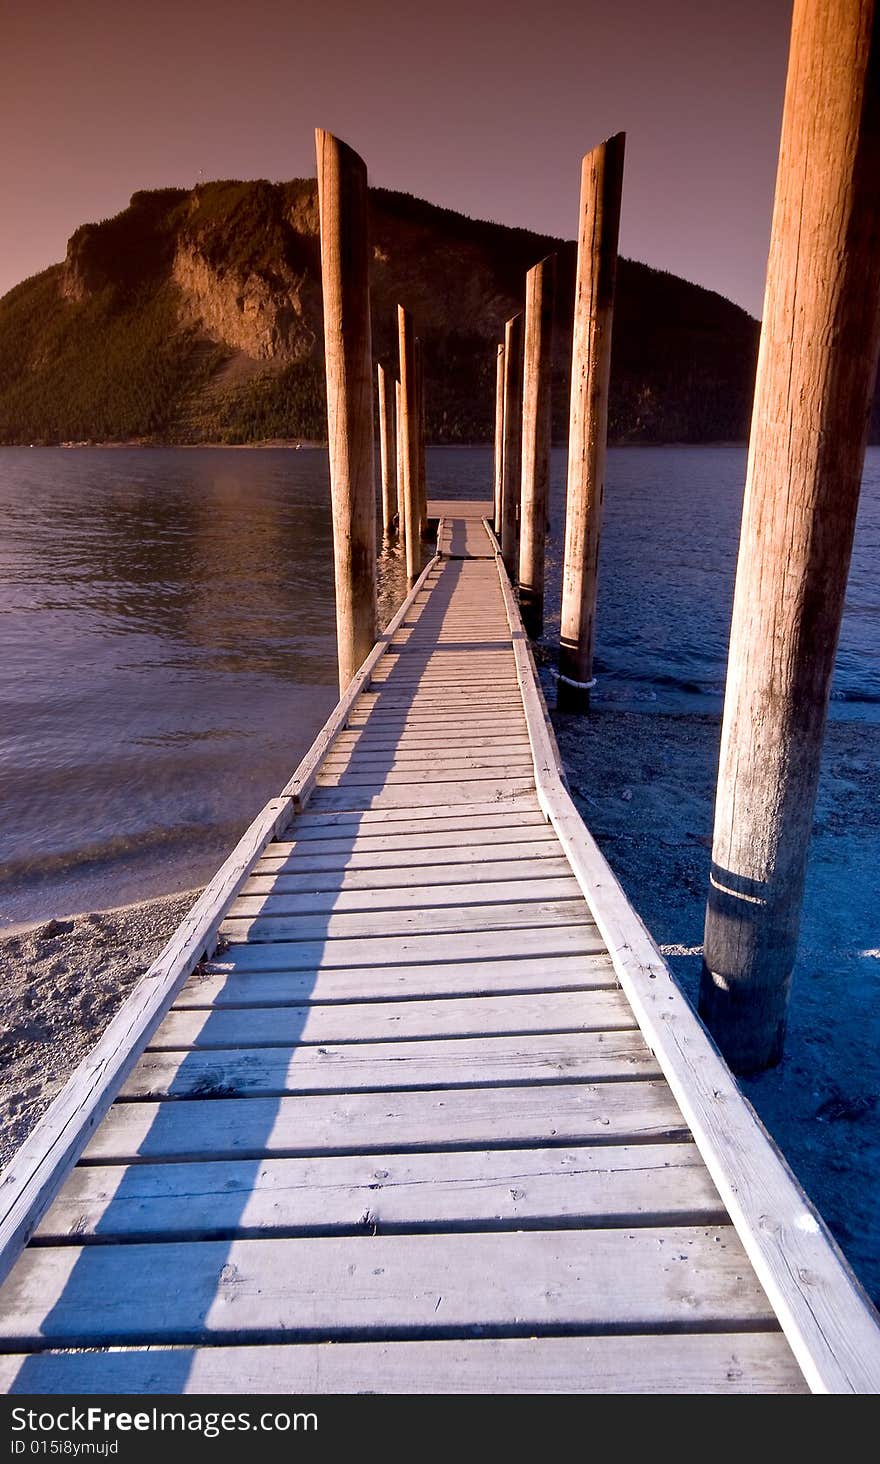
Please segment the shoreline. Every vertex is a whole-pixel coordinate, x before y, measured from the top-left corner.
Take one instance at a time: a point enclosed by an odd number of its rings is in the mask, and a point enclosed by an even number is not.
[[[305,449],[327,451],[328,441],[294,437],[264,439],[247,442],[226,443],[215,441],[188,442],[140,440],[82,441],[0,443],[0,448],[19,450],[63,449],[68,451],[85,450],[202,450],[206,449],[227,450]],[[708,448],[747,449],[747,441],[723,439],[697,442],[665,440],[661,441],[610,441],[608,447],[615,450],[648,448],[654,451],[661,449]],[[491,449],[493,445],[490,439],[465,442],[427,442],[426,447],[447,450]],[[566,442],[562,441],[551,444],[556,449],[566,447]]]
[[[779,1067],[741,1085],[875,1300],[880,1299],[880,1219],[874,1202],[880,1157],[880,1010],[875,996],[880,974],[873,868],[880,828],[880,726],[862,722],[828,722],[785,1058]],[[703,914],[709,867],[719,715],[706,713],[645,712],[601,708],[588,720],[552,717],[575,803],[690,1000],[695,1001],[700,969]],[[8,1159],[171,934],[199,891],[194,890],[30,926],[0,936],[0,951],[7,973],[0,1002],[8,1058],[0,1081],[1,1163]],[[552,706],[552,684],[545,669],[543,690]]]
[[[189,890],[127,905],[23,926],[0,935],[0,961],[4,974],[0,997],[0,1022],[4,1058],[0,1075],[0,1166],[7,1163],[80,1061],[86,1056],[135,984],[154,961],[200,891]]]

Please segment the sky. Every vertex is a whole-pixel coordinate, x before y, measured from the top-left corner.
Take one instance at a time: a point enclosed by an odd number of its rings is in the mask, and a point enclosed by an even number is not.
[[[317,0],[153,0],[136,8],[127,0],[0,0],[0,293],[63,257],[68,237],[78,225],[120,212],[136,190],[225,177],[282,179],[315,175],[313,128],[322,126],[350,142],[366,160],[372,183],[407,191],[471,215],[568,238],[576,233],[580,158],[605,137],[620,130],[628,133],[620,252],[707,286],[761,315],[791,9],[785,0],[477,0]]]

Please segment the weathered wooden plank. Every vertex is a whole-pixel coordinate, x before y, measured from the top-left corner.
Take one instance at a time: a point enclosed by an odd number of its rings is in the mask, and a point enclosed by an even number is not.
[[[229,919],[311,915],[322,912],[345,913],[415,910],[421,914],[437,908],[452,907],[463,913],[467,907],[491,904],[541,902],[578,898],[580,889],[570,872],[536,878],[529,864],[505,880],[473,879],[468,883],[434,884],[424,878],[410,886],[389,884],[377,887],[317,890],[302,889],[284,890],[271,883],[268,892],[243,892],[229,905]]]
[[[232,1096],[268,1096],[299,1093],[396,1090],[574,1081],[605,1081],[659,1076],[659,1069],[639,1032],[578,1033],[415,1041],[322,1043],[318,1045],[201,1050],[149,1051],[143,1055],[123,1086],[120,1097],[126,1099]]]
[[[322,774],[368,774],[384,776],[390,773],[416,775],[428,772],[479,768],[485,770],[504,766],[508,771],[513,765],[518,769],[532,767],[527,739],[503,739],[496,748],[488,747],[475,749],[464,746],[457,750],[446,750],[435,742],[419,748],[401,747],[394,742],[373,744],[363,748],[343,748],[325,760],[322,766]]]
[[[381,763],[363,767],[345,765],[323,769],[316,782],[317,787],[327,788],[332,787],[383,789],[391,787],[424,786],[426,768],[396,765],[392,762],[383,768]],[[507,778],[529,778],[532,768],[531,757],[521,756],[498,757],[494,761],[472,762],[466,760],[444,759],[439,754],[433,766],[432,788],[440,794],[447,783],[460,784],[473,781],[484,782],[501,775]]]
[[[523,723],[521,713],[518,709],[513,715],[476,712],[450,714],[441,716],[427,715],[400,716],[390,713],[374,713],[370,718],[353,716],[347,724],[353,732],[368,727],[372,735],[397,738],[402,744],[408,737],[431,736],[435,745],[449,744],[461,737],[475,735],[504,737],[520,735]]]
[[[459,961],[497,961],[525,956],[542,956],[549,961],[565,955],[605,954],[605,944],[591,925],[562,925],[499,931],[487,930],[332,940],[237,943],[216,954],[207,967],[213,971],[293,971],[310,969],[325,970],[359,966],[365,968]]]
[[[498,930],[517,930],[557,923],[571,929],[574,924],[591,925],[588,908],[583,899],[543,899],[539,897],[526,903],[488,904],[480,906],[477,913],[472,907],[407,910],[401,908],[390,923],[386,912],[354,911],[319,915],[227,917],[221,927],[221,935],[230,942],[332,941],[337,938],[358,939],[383,936],[393,922],[395,936],[456,933],[472,931],[484,934]]]
[[[392,867],[397,859],[402,867],[423,860],[463,861],[498,860],[540,858],[558,848],[557,836],[541,815],[523,819],[512,825],[490,826],[488,818],[481,834],[479,819],[473,822],[476,826],[459,828],[456,824],[469,820],[456,818],[445,821],[452,827],[437,827],[439,820],[423,823],[408,833],[355,834],[342,838],[337,825],[327,831],[327,837],[296,842],[274,841],[254,867],[256,872],[286,869],[294,871],[310,866],[319,869],[329,867],[350,869]],[[331,867],[319,861],[335,860]]]
[[[376,667],[374,676],[387,678],[399,675],[416,680],[426,678],[441,682],[454,671],[468,678],[473,678],[487,670],[496,672],[515,684],[516,678],[515,662],[508,631],[507,640],[485,645],[479,640],[463,641],[461,649],[439,649],[435,638],[427,638],[420,649],[418,641],[411,639],[401,648],[396,642],[392,643],[382,663]]]
[[[11,1394],[194,1394],[214,1395],[421,1394],[710,1394],[797,1394],[809,1391],[784,1337],[774,1332],[739,1332],[730,1334],[561,1337],[306,1344],[41,1353],[0,1355],[0,1387]]]
[[[423,847],[417,838],[395,841],[402,847],[374,850],[363,847],[359,850],[346,841],[336,841],[340,846],[336,852],[319,852],[314,842],[297,847],[296,852],[286,856],[266,856],[255,865],[253,878],[327,876],[335,873],[344,879],[356,873],[394,880],[396,872],[405,883],[421,866],[443,871],[444,879],[450,881],[468,877],[470,865],[490,866],[499,871],[512,872],[513,866],[532,863],[537,870],[554,862],[557,845],[553,839],[501,842],[489,841],[483,846],[466,843],[436,843]],[[439,857],[444,860],[443,866],[434,863]]]
[[[374,1153],[410,1150],[610,1143],[623,1144],[687,1139],[687,1130],[665,1082],[646,1081],[521,1087],[497,1087],[270,1098],[222,1098],[116,1104],[93,1136],[84,1156],[84,1162],[282,1157],[322,1153]]]
[[[185,1343],[302,1338],[428,1336],[474,1328],[528,1336],[565,1327],[602,1331],[772,1326],[776,1320],[731,1227],[675,1227],[426,1236],[327,1237],[30,1249],[20,1260],[7,1283],[0,1335],[8,1346],[41,1348],[61,1344]]]
[[[442,681],[436,688],[412,689],[390,685],[365,692],[357,710],[360,715],[382,712],[434,715],[450,711],[464,714],[494,712],[521,712],[521,702],[517,691],[502,686],[497,689],[484,685],[480,696],[476,686],[454,684]]]
[[[365,730],[341,734],[327,760],[328,764],[347,757],[380,758],[390,751],[395,752],[397,761],[422,762],[438,748],[438,738],[432,733],[408,733],[402,739],[392,734],[373,733]],[[465,756],[479,756],[496,748],[502,752],[529,746],[525,730],[497,738],[475,735],[455,744]],[[449,746],[444,739],[440,739],[441,745]]]
[[[515,662],[508,628],[503,618],[504,612],[499,600],[500,607],[497,619],[499,634],[496,640],[485,642],[482,636],[483,625],[479,626],[478,635],[462,642],[459,649],[452,647],[439,649],[436,638],[421,636],[422,649],[417,632],[409,632],[409,638],[401,644],[396,639],[391,643],[385,661],[375,669],[378,675],[401,670],[416,675],[420,668],[427,674],[441,677],[449,666],[456,666],[469,673],[475,668],[484,669],[498,668],[515,675]]]
[[[506,693],[480,701],[474,696],[468,697],[465,693],[429,695],[416,692],[411,695],[390,689],[366,694],[352,711],[346,725],[352,728],[368,718],[374,724],[384,721],[430,720],[441,721],[457,720],[502,722],[506,720],[514,720],[522,727],[522,706],[518,698]]]
[[[420,712],[431,715],[448,711],[452,712],[521,711],[521,703],[518,692],[484,687],[480,695],[474,687],[452,685],[444,682],[440,688],[411,691],[393,687],[363,694],[363,710],[368,713],[402,709],[414,715]]]
[[[311,839],[338,839],[346,835],[362,839],[413,836],[432,838],[440,832],[484,830],[486,838],[496,831],[504,833],[522,829],[552,831],[545,815],[540,809],[534,790],[526,795],[496,803],[472,802],[463,810],[440,804],[423,808],[415,819],[402,810],[322,811],[311,809],[297,817],[291,828],[294,837],[290,846]],[[283,847],[285,841],[277,840],[272,847]],[[518,837],[514,831],[509,837]]]
[[[152,1050],[189,1047],[211,1048],[277,1046],[295,1043],[367,1042],[394,1039],[455,1037],[534,1032],[594,1032],[629,1029],[635,1025],[627,1003],[617,990],[601,990],[394,1002],[368,1002],[207,1011],[190,1009],[171,1011],[151,1040]]]
[[[300,872],[295,862],[287,872],[259,868],[241,885],[241,897],[289,894],[305,895],[323,891],[335,893],[410,889],[434,889],[439,886],[452,885],[465,890],[470,886],[527,880],[537,882],[571,877],[568,861],[554,855],[554,845],[527,845],[511,847],[532,849],[531,856],[519,859],[484,860],[475,867],[471,860],[442,864],[420,863],[378,868],[353,869],[343,855],[333,870]]]
[[[472,519],[480,521],[491,514],[492,504],[491,499],[449,499],[431,498],[428,502],[428,518],[446,518],[455,520]]]
[[[431,672],[425,666],[405,669],[390,668],[383,674],[372,677],[370,691],[388,693],[398,691],[403,697],[422,695],[433,699],[451,693],[464,696],[487,690],[486,676],[492,676],[491,689],[494,697],[505,696],[514,702],[518,696],[515,670],[493,664],[465,666],[461,664],[445,665]]]
[[[547,1225],[555,1229],[577,1226],[727,1222],[726,1212],[693,1143],[547,1148],[321,1158],[133,1165],[86,1165],[75,1169],[36,1232],[41,1242],[198,1239],[285,1233],[388,1233],[396,1230],[517,1229]]]
[[[414,1000],[430,997],[500,995],[531,991],[596,989],[617,986],[611,959],[604,953],[597,955],[522,957],[512,955],[507,959],[378,967],[356,967],[339,970],[235,971],[235,961],[229,961],[223,971],[196,970],[176,999],[176,1007],[282,1006],[292,1004],[392,1000]]]
[[[373,809],[432,807],[439,796],[447,805],[458,803],[465,805],[473,801],[501,801],[526,795],[535,788],[531,771],[527,777],[522,775],[506,777],[501,773],[493,779],[487,778],[466,783],[458,782],[445,782],[436,786],[427,784],[421,786],[410,784],[375,790],[356,788],[350,790],[318,787],[312,795],[311,804],[316,810],[362,811]]]

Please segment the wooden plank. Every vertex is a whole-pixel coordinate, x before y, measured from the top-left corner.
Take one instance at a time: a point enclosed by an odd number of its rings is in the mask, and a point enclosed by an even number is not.
[[[451,520],[474,519],[481,522],[484,517],[488,517],[493,509],[491,499],[452,499],[430,498],[428,502],[428,519],[446,518]]]
[[[554,857],[554,845],[526,845],[512,848],[538,849],[539,854],[527,858],[484,861],[474,868],[471,860],[447,864],[408,864],[382,868],[352,869],[345,859],[338,861],[335,870],[299,872],[296,865],[288,872],[256,870],[242,885],[240,898],[257,895],[310,894],[322,891],[334,892],[395,890],[453,885],[466,889],[478,881],[492,884],[527,879],[535,882],[570,877],[570,865],[561,857]]]
[[[568,927],[579,924],[592,927],[587,906],[582,898],[543,900],[539,897],[526,903],[487,904],[475,907],[398,910],[394,918],[395,936],[438,934],[475,931],[484,934],[500,930],[520,930],[532,927],[546,927],[556,923]],[[221,927],[221,934],[229,941],[309,942],[384,937],[390,923],[386,912],[373,913],[368,910],[297,916],[227,916]]]
[[[12,1394],[159,1394],[307,1396],[321,1394],[669,1394],[796,1394],[808,1391],[786,1341],[778,1332],[739,1332],[728,1334],[562,1337],[234,1346],[161,1350],[151,1348],[0,1356],[0,1387]]]
[[[353,717],[348,724],[352,732],[368,727],[371,734],[404,741],[409,737],[430,737],[435,745],[443,745],[474,734],[502,738],[512,735],[520,735],[523,723],[521,713],[517,710],[513,715],[471,712],[466,714],[457,713],[440,716],[416,714],[399,716],[395,713],[375,713],[370,717]]]
[[[423,761],[437,746],[438,738],[430,733],[420,735],[412,733],[401,739],[392,735],[363,731],[340,734],[332,753],[328,755],[327,763],[349,756],[376,758],[391,750],[395,751],[398,761]],[[478,735],[463,741],[459,745],[462,752],[471,757],[490,751],[496,746],[502,751],[529,746],[526,731],[519,731],[500,738]]]
[[[405,694],[421,691],[431,694],[444,693],[450,690],[461,691],[486,689],[486,676],[492,676],[492,691],[496,694],[504,692],[514,697],[517,687],[513,657],[505,658],[503,666],[495,659],[481,662],[477,656],[440,664],[433,653],[429,659],[414,666],[388,667],[381,673],[377,673],[371,682],[371,691],[390,691],[396,688]]]
[[[313,793],[311,803],[316,810],[360,811],[374,809],[433,807],[440,796],[446,804],[492,801],[499,803],[503,800],[520,798],[535,789],[531,775],[506,777],[502,775],[470,782],[446,782],[436,788],[431,785],[407,785],[374,791],[358,788],[350,790],[318,787]]]
[[[310,941],[285,941],[230,944],[214,957],[207,968],[216,972],[324,970],[359,966],[365,968],[459,961],[500,961],[510,958],[542,956],[548,961],[567,955],[605,954],[604,942],[592,926],[563,924],[499,931],[489,930]]]
[[[439,650],[436,636],[422,635],[419,650],[419,639],[413,635],[401,645],[396,640],[390,645],[387,656],[375,671],[376,676],[403,675],[410,677],[429,676],[437,679],[448,675],[452,669],[469,676],[485,670],[495,670],[515,680],[515,662],[508,628],[499,629],[498,638],[488,643],[482,640],[482,623],[477,632],[463,641],[459,650],[454,647]],[[503,626],[503,607],[499,602],[499,626]]]
[[[415,772],[431,771],[436,767],[491,767],[511,762],[532,764],[527,737],[500,738],[497,746],[474,747],[466,742],[454,750],[438,747],[436,739],[419,747],[400,746],[396,740],[369,742],[362,746],[345,746],[327,757],[322,766],[322,772],[404,771]]]
[[[497,689],[483,687],[481,695],[475,686],[443,683],[435,690],[430,689],[410,691],[390,685],[385,689],[364,693],[363,710],[374,711],[402,708],[415,714],[421,712],[433,715],[445,711],[472,710],[477,711],[521,709],[521,701],[518,692],[506,690],[503,685]]]
[[[457,696],[472,696],[487,692],[489,677],[493,697],[516,701],[518,695],[514,670],[491,663],[467,665],[456,663],[437,666],[435,661],[432,669],[420,662],[416,667],[389,670],[385,676],[371,681],[371,693],[387,697],[396,692],[405,698],[421,696],[437,700],[451,694]]]
[[[383,840],[348,839],[326,839],[320,845],[315,839],[297,846],[292,855],[266,855],[253,866],[253,877],[284,873],[301,874],[342,871],[347,874],[370,871],[379,875],[384,871],[397,870],[406,877],[406,871],[439,858],[444,859],[444,870],[454,879],[457,865],[484,864],[532,861],[539,867],[554,858],[559,847],[554,833],[549,839],[528,839],[529,829],[511,830],[511,839],[503,842],[495,837],[495,830],[488,830],[492,835],[483,844],[454,842],[456,834],[440,834],[435,842],[422,844],[417,836]],[[513,833],[523,833],[523,840],[514,839]]]
[[[687,1139],[688,1133],[666,1083],[647,1081],[582,1084],[341,1095],[310,1095],[293,1097],[192,1099],[167,1103],[117,1103],[93,1136],[83,1158],[90,1163],[281,1157],[322,1153],[377,1153],[409,1150],[531,1146],[553,1144],[624,1144]]]
[[[382,769],[381,763],[364,768],[345,765],[320,771],[315,787],[328,788],[354,788],[383,789],[392,787],[425,786],[424,768],[391,764]],[[434,765],[432,787],[441,794],[446,783],[484,782],[497,776],[500,771],[504,777],[526,778],[531,774],[532,765],[530,757],[514,756],[476,763],[472,760],[447,760],[438,755]]]
[[[392,1000],[413,1000],[429,997],[473,996],[615,987],[616,977],[609,957],[604,953],[597,955],[510,958],[506,960],[422,964],[413,966],[357,967],[343,969],[269,972],[237,971],[232,961],[224,971],[196,970],[176,999],[176,1007],[282,1006],[288,1004]]]
[[[439,908],[452,907],[462,913],[468,907],[496,904],[522,904],[579,898],[580,888],[569,871],[562,875],[534,878],[529,865],[506,880],[479,879],[457,884],[434,884],[424,879],[410,886],[390,884],[366,889],[286,890],[271,887],[268,892],[246,892],[236,897],[229,909],[228,918],[304,916],[325,912],[336,914],[411,910],[423,913]]]
[[[293,807],[289,798],[271,800],[254,820],[161,952],[140,981],[0,1176],[0,1280],[6,1274],[65,1175],[106,1112],[119,1087],[175,995],[200,959],[214,950],[219,925],[232,896],[266,845],[286,827]]]
[[[459,649],[439,650],[435,637],[426,639],[423,650],[419,652],[415,641],[410,640],[403,646],[392,643],[384,660],[376,669],[375,676],[405,676],[416,679],[426,676],[435,680],[447,677],[452,669],[471,677],[487,670],[497,671],[516,682],[515,660],[508,631],[505,627],[505,640],[499,640],[487,650],[481,640],[475,640]]]
[[[659,1076],[655,1061],[638,1031],[579,1033],[383,1042],[354,1042],[248,1048],[238,1046],[205,1051],[189,1049],[145,1052],[123,1086],[119,1097],[127,1100],[153,1098],[272,1096],[299,1093],[371,1091],[629,1079]]]
[[[424,808],[419,818],[408,818],[404,810],[373,810],[319,814],[313,809],[297,817],[292,829],[295,837],[287,847],[300,846],[307,840],[338,840],[347,833],[358,839],[405,838],[431,839],[439,834],[483,831],[482,837],[490,837],[496,833],[515,838],[520,830],[527,829],[531,838],[533,830],[552,831],[533,791],[530,795],[501,803],[473,803],[463,810],[441,805]],[[285,848],[283,840],[271,847]]]
[[[475,730],[480,723],[494,728],[511,725],[521,734],[523,722],[521,701],[506,696],[501,700],[459,697],[445,700],[398,694],[395,700],[390,693],[381,695],[381,704],[377,701],[355,708],[346,724],[349,729],[355,729],[369,722],[371,729],[396,723],[405,728],[412,724],[437,724],[464,723]],[[481,735],[491,735],[485,731]]]
[[[7,1346],[41,1348],[61,1344],[96,1345],[310,1339],[435,1335],[469,1329],[530,1335],[567,1328],[601,1331],[771,1326],[776,1320],[731,1227],[674,1227],[427,1236],[327,1237],[30,1249],[7,1281],[7,1305],[0,1317],[0,1335]]]
[[[357,710],[364,713],[381,712],[409,713],[413,715],[435,715],[447,713],[484,714],[491,712],[509,713],[521,710],[521,701],[518,693],[507,690],[502,686],[495,690],[484,685],[481,693],[477,686],[442,683],[435,689],[428,688],[411,690],[391,684],[387,687],[363,693],[363,704]]]
[[[174,1009],[151,1039],[151,1049],[254,1047],[279,1047],[294,1043],[366,1042],[423,1038],[486,1036],[506,1033],[595,1032],[630,1029],[636,1025],[625,1000],[616,989],[393,1002],[371,1002],[222,1010]]]
[[[550,1148],[269,1160],[255,1166],[251,1161],[81,1166],[74,1170],[39,1227],[36,1237],[44,1243],[203,1239],[274,1234],[389,1233],[400,1230],[512,1230],[536,1227],[599,1226],[726,1223],[727,1215],[693,1143],[652,1145]]]
[[[667,965],[581,819],[560,777],[560,760],[517,607],[499,557],[495,561],[512,631],[541,804],[557,833],[607,945],[624,992],[676,1098],[811,1389],[816,1392],[851,1393],[880,1392],[880,1327],[877,1315],[823,1221],[776,1148],[677,985]]]

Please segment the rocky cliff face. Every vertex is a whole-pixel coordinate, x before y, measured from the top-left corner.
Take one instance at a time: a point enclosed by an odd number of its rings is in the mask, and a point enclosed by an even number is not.
[[[113,219],[79,228],[70,240],[65,263],[24,284],[0,302],[0,441],[139,436],[169,440],[251,440],[259,436],[323,436],[322,325],[317,197],[313,179],[280,184],[227,182],[134,195],[129,208]],[[473,221],[405,195],[375,189],[371,195],[373,340],[376,356],[395,359],[397,302],[413,311],[426,355],[429,431],[436,440],[488,440],[494,425],[494,348],[508,316],[521,307],[525,271],[552,248],[559,254],[560,307],[556,351],[555,430],[565,434],[575,245],[522,231]],[[703,440],[742,437],[747,427],[756,338],[756,325],[744,312],[710,292],[623,259],[618,282],[610,430],[616,440]]]
[[[224,344],[258,361],[294,361],[307,357],[316,347],[316,333],[306,321],[302,295],[305,280],[294,278],[285,270],[272,279],[253,271],[242,274],[217,268],[208,261],[196,245],[187,241],[182,243],[174,257],[170,278],[180,290],[180,316],[184,324],[193,326],[213,341]]]

